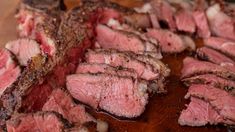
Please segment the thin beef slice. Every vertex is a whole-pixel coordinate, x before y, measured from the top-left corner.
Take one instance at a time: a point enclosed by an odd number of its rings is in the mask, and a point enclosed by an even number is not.
[[[185,98],[189,98],[191,96],[200,98],[208,102],[218,113],[226,119],[230,120],[235,121],[235,96],[234,96],[227,92],[223,90],[216,88],[212,86],[196,84],[191,86],[190,87],[188,92],[185,96]]]

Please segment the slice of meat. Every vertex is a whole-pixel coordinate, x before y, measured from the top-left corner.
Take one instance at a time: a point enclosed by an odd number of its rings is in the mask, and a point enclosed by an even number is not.
[[[210,103],[211,106],[222,116],[226,119],[230,120],[235,121],[235,96],[234,96],[229,93],[225,91],[211,86],[206,85],[194,84],[196,85],[191,85],[188,92],[185,96],[185,98],[189,98],[191,96],[201,98]]]
[[[160,75],[160,73],[154,70],[152,66],[138,60],[127,55],[127,54],[119,52],[115,52],[104,50],[100,50],[92,51],[90,50],[86,55],[86,61],[89,63],[103,63],[108,64],[115,67],[121,66],[127,68],[134,69],[139,77],[144,78],[142,79],[150,80],[157,79]]]
[[[176,25],[178,30],[181,31],[192,33],[194,33],[196,29],[196,26],[191,12],[187,10],[182,9],[182,10],[177,11],[174,17],[175,17]]]
[[[154,12],[156,15],[158,19],[159,20],[165,22],[172,31],[175,31],[176,29],[176,23],[175,23],[173,15],[174,15],[174,8],[167,2],[166,1],[152,0],[150,3],[152,7]]]
[[[104,73],[113,75],[124,76],[129,76],[135,78],[137,78],[137,74],[136,73],[133,69],[129,69],[121,67],[122,66],[118,67],[113,67],[107,64],[91,63],[83,63],[79,64],[77,68],[76,73]]]
[[[222,11],[220,6],[218,5],[220,4],[215,4],[208,8],[206,12],[212,34],[217,35],[217,36],[226,38],[230,39],[235,40],[235,21],[230,17],[223,12]]]
[[[66,120],[62,118],[62,116],[54,112],[36,112],[38,113],[21,114],[14,116],[11,120],[7,121],[7,131],[10,132],[27,132],[31,131],[52,132],[56,132],[63,131],[67,128],[71,127],[71,126]]]
[[[16,65],[16,64],[12,58],[13,57],[9,51],[5,49],[0,49],[0,95],[2,95],[5,90],[9,87],[17,80],[21,73],[21,71],[20,67]]]
[[[180,36],[179,36],[168,30],[158,29],[149,29],[146,35],[151,38],[155,39],[155,40],[159,41],[159,44],[163,52],[168,53],[176,53],[181,52],[187,48],[186,46],[183,42]]]
[[[206,74],[208,73],[218,75],[218,76],[230,79],[235,80],[235,71],[230,71],[233,69],[227,69],[226,67],[220,66],[219,65],[204,61],[200,61],[190,57],[186,57],[183,61],[183,69],[181,70],[182,76],[181,74],[181,78],[185,78],[200,74]]]
[[[227,79],[222,78],[212,74],[206,74],[202,75],[199,75],[183,79],[182,81],[187,85],[189,86],[193,84],[205,84],[213,86],[218,88],[223,89],[235,95],[235,82]]]
[[[142,114],[148,101],[148,94],[146,93],[147,87],[147,83],[140,82],[136,79],[128,77],[121,77],[113,75],[101,74],[76,74],[67,76],[67,87],[72,96],[80,101],[89,105],[96,109],[101,109],[106,111],[117,116],[131,118],[136,117]]]
[[[153,56],[157,55],[161,51],[159,51],[157,46],[149,41],[145,41],[141,39],[141,38],[134,34],[129,32],[113,30],[110,28],[104,25],[99,24],[96,27],[97,38],[96,36],[97,41],[101,48],[108,49],[114,49],[122,51],[131,51],[138,54],[149,54]]]
[[[235,41],[232,41],[227,39],[216,37],[209,37],[211,38],[204,39],[204,44],[207,46],[220,51],[226,54],[227,55],[232,56],[230,57],[235,57]]]
[[[197,35],[202,38],[209,38],[211,35],[210,29],[208,23],[207,17],[204,11],[202,10],[198,10],[193,12],[193,16],[197,29]]]
[[[201,59],[209,61],[219,65],[228,65],[232,67],[235,67],[235,62],[233,60],[219,52],[210,48],[206,47],[202,47],[202,48],[197,49],[197,56]]]
[[[14,53],[18,60],[21,65],[26,66],[28,62],[31,58],[36,56],[40,54],[41,54],[40,47],[39,49],[39,45],[36,41],[24,38],[22,39],[21,39],[13,41],[8,42],[8,43],[4,46],[8,49],[13,53]]]
[[[178,123],[183,126],[185,125],[190,126],[203,126],[207,124],[214,125],[216,125],[220,123],[232,125],[235,123],[234,121],[227,120],[222,117],[224,116],[222,116],[215,110],[213,108],[209,103],[197,98],[191,97],[191,101],[185,110],[182,111],[178,120]]]
[[[71,123],[81,124],[92,121],[96,121],[95,120],[92,116],[87,113],[86,114],[85,108],[83,105],[79,105],[75,104],[70,96],[66,93],[60,89],[57,89],[53,91],[48,100],[44,105],[42,109],[42,111],[52,111],[57,112],[60,114]]]

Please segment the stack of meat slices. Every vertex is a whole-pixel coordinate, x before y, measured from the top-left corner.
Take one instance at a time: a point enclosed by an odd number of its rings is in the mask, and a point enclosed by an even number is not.
[[[234,53],[235,43],[233,41],[215,37],[210,37],[204,41],[206,47],[202,47],[198,49],[196,53],[199,60],[190,57],[186,57],[183,62],[184,63],[182,71],[182,80],[189,88],[188,92],[185,96],[186,99],[190,99],[192,101],[187,105],[187,109],[182,111],[178,121],[180,125],[198,126],[202,126],[208,124],[214,125],[218,124],[235,125],[235,63],[234,59],[235,57]]]
[[[121,117],[132,118],[140,116],[145,111],[145,107],[148,102],[149,93],[165,93],[164,84],[164,79],[168,76],[170,71],[160,60],[162,57],[160,48],[157,42],[150,39],[145,36],[141,35],[139,31],[123,22],[126,17],[123,11],[115,8],[111,8],[108,6],[101,5],[94,13],[99,18],[94,25],[95,33],[96,35],[94,49],[86,51],[84,62],[79,64],[77,68],[76,73],[68,76],[66,82],[68,90],[73,97],[80,101],[93,107],[94,109],[106,111],[116,116]],[[89,6],[90,3],[84,2],[82,6]]]

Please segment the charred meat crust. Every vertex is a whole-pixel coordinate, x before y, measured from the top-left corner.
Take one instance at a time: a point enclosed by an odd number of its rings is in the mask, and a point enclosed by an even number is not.
[[[47,11],[58,10],[62,10],[66,9],[65,4],[64,6],[63,0],[22,0],[21,4],[27,8],[32,10],[39,11],[39,10],[42,11]]]
[[[43,81],[45,76],[51,72],[55,66],[60,64],[65,61],[66,54],[70,48],[81,45],[81,48],[83,48],[82,42],[87,35],[85,31],[87,27],[80,21],[75,21],[83,18],[80,16],[83,16],[81,10],[76,10],[76,12],[69,12],[66,14],[59,14],[64,16],[60,23],[60,18],[47,17],[47,21],[38,26],[40,30],[47,34],[48,37],[54,41],[57,50],[54,56],[50,57],[44,55],[40,55],[33,58],[29,64],[23,71],[23,72],[17,81],[10,87],[5,91],[1,97],[1,102],[3,111],[9,111],[6,113],[1,113],[2,117],[5,117],[2,120],[8,119],[12,112],[17,111],[21,107],[21,103],[22,97],[27,95],[31,90],[31,86],[35,85]],[[77,31],[73,29],[81,29]],[[69,33],[71,35],[66,35]],[[44,15],[44,12],[41,13]]]

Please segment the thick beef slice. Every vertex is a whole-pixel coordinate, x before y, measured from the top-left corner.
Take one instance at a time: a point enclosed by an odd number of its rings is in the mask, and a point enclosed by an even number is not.
[[[207,60],[219,65],[224,65],[235,66],[235,62],[231,59],[223,54],[217,51],[207,47],[204,47],[197,49],[197,56],[202,59],[205,60]]]
[[[206,74],[202,75],[197,75],[192,77],[186,78],[182,80],[186,85],[190,86],[192,84],[205,84],[213,86],[218,88],[223,89],[233,94],[235,94],[235,82],[231,80],[225,79],[212,74]]]
[[[40,54],[41,54],[40,48],[38,43],[36,41],[24,38],[22,39],[21,39],[13,41],[8,42],[5,47],[10,50],[10,51],[14,53],[21,65],[26,66],[28,62],[31,58],[36,56]]]
[[[181,52],[187,48],[183,41],[182,41],[181,37],[176,34],[175,34],[172,32],[167,30],[159,29],[152,29],[148,30],[148,31],[146,35],[151,38],[155,39],[160,42],[159,43],[159,44],[163,52],[170,53],[176,53]]]
[[[89,63],[105,63],[116,67],[121,66],[127,68],[134,69],[139,77],[140,77],[147,80],[151,80],[156,79],[158,78],[160,73],[154,71],[152,66],[138,60],[129,56],[126,54],[119,52],[113,52],[113,53],[109,51],[92,51],[90,50],[86,55],[86,61]]]
[[[230,17],[223,12],[222,12],[221,8],[219,4],[215,4],[213,5],[207,9],[206,13],[209,21],[210,28],[212,32],[212,34],[217,35],[217,36],[226,38],[230,39],[235,40],[235,21]]]
[[[62,119],[61,116],[56,113],[52,112],[37,112],[39,113],[34,113],[15,115],[11,120],[7,121],[7,131],[10,132],[23,132],[21,131],[27,132],[31,131],[52,132],[57,132],[65,130],[70,125],[65,121],[67,120]]]
[[[114,115],[119,116],[131,118],[139,116],[144,110],[147,103],[148,95],[146,92],[147,88],[146,84],[135,79],[128,77],[121,77],[113,75],[101,74],[75,74],[73,75],[67,76],[67,87],[72,96],[80,101],[89,105],[96,109],[100,108]]]
[[[193,17],[197,28],[197,32],[198,36],[202,38],[206,38],[210,37],[211,34],[210,29],[208,23],[207,17],[204,11],[202,10],[198,10],[193,12]]]
[[[80,64],[79,64],[77,68],[76,73],[105,73],[114,75],[123,76],[128,76],[132,77],[137,78],[137,74],[133,69],[129,69],[121,67],[122,66],[118,67],[113,67],[107,64],[91,63],[82,63]]]
[[[185,78],[193,76],[193,75],[204,74],[208,73],[218,75],[218,76],[230,79],[235,79],[235,71],[230,71],[234,69],[227,68],[216,64],[215,64],[205,61],[200,61],[190,57],[186,57],[183,61],[183,69],[181,70],[182,76],[181,74],[181,78]]]
[[[94,118],[85,111],[85,107],[83,105],[79,105],[75,104],[70,96],[66,93],[60,89],[57,89],[53,91],[48,100],[44,105],[42,109],[44,111],[52,111],[57,112],[62,115],[63,115],[63,117],[72,123],[77,123],[82,124],[90,121],[94,121]]]
[[[232,57],[235,57],[235,41],[232,41],[227,39],[216,37],[209,37],[211,38],[204,39],[204,44],[207,46],[220,51]]]
[[[17,65],[14,61],[11,54],[8,50],[4,49],[0,49],[0,95],[2,95],[5,90],[9,87],[17,80],[21,73],[20,74],[21,70],[19,66],[17,66]]]
[[[235,123],[234,121],[227,120],[222,117],[209,103],[200,99],[193,97],[191,97],[191,102],[188,104],[186,109],[182,111],[178,120],[178,122],[180,125],[197,126],[203,126],[207,124],[215,125],[220,123],[229,124],[231,125]]]
[[[196,28],[196,26],[191,12],[187,10],[181,9],[183,10],[179,10],[175,15],[175,17],[176,25],[178,30],[181,31],[192,33],[194,33]]]
[[[96,38],[100,46],[101,47],[105,49],[116,49],[122,51],[131,51],[138,54],[144,54],[148,52],[152,53],[153,56],[159,54],[156,52],[159,52],[157,48],[154,44],[150,42],[146,42],[136,35],[135,34],[122,31],[116,31],[104,25],[99,24],[99,25],[96,26],[96,30],[97,36]]]
[[[234,121],[235,121],[235,96],[234,96],[227,92],[223,90],[216,88],[212,86],[197,84],[193,85],[191,85],[188,92],[185,96],[185,98],[189,98],[191,96],[201,98],[208,102],[218,113],[226,119],[228,119]]]

